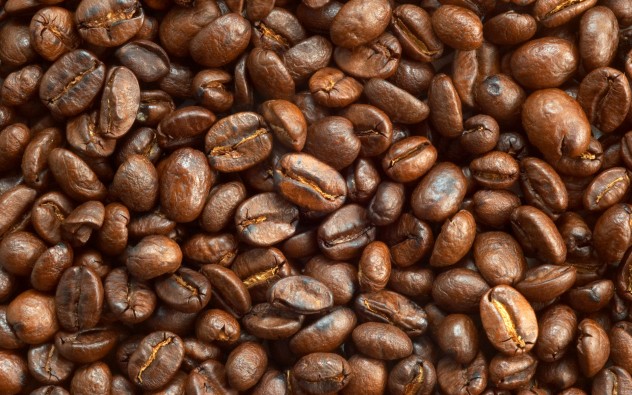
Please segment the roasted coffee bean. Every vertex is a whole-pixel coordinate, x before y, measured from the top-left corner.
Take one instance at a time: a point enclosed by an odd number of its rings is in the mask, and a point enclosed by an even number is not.
[[[55,115],[68,117],[77,115],[88,108],[100,90],[105,80],[105,65],[90,52],[79,49],[61,56],[43,75],[39,91],[39,96],[42,101]]]
[[[501,45],[513,45],[520,44],[528,40],[535,35],[537,28],[536,19],[527,13],[521,13],[511,10],[497,15],[487,20],[484,24],[483,30],[485,39],[494,44]]]
[[[504,390],[510,390],[523,387],[529,383],[536,373],[537,361],[530,353],[513,356],[507,356],[502,354],[498,354],[490,361],[489,372],[489,378],[490,382],[495,384],[497,388]]]
[[[392,394],[402,395],[411,391],[416,394],[427,395],[431,393],[436,383],[437,378],[435,368],[431,362],[417,355],[412,355],[400,361],[391,371],[388,380],[388,388]]]
[[[145,82],[153,82],[158,80],[168,74],[170,63],[168,55],[162,47],[151,41],[142,39],[130,42],[118,49],[115,54],[117,58],[123,65],[131,70],[137,78]]]
[[[253,166],[266,158],[270,153],[272,146],[272,137],[262,116],[249,112],[235,114],[219,121],[207,132],[205,143],[206,150],[212,169],[224,172],[231,172],[243,170]]]
[[[393,143],[382,160],[382,166],[387,175],[394,180],[400,182],[406,182],[413,181],[421,177],[429,171],[436,161],[437,157],[437,150],[426,137],[419,136],[412,136]]]
[[[333,295],[327,286],[319,281],[307,276],[290,276],[276,282],[269,290],[267,296],[268,302],[275,306],[283,307],[299,314],[316,314],[333,306]]]
[[[348,361],[351,371],[350,379],[348,385],[342,389],[341,394],[346,395],[361,392],[367,394],[375,395],[384,393],[387,384],[388,376],[388,371],[385,362],[371,358],[359,355],[353,355]]]
[[[378,37],[387,27],[391,19],[391,8],[389,2],[382,0],[377,0],[365,1],[353,0],[343,6],[333,19],[330,29],[332,41],[336,45],[347,48],[352,48],[365,44]]]
[[[387,81],[377,78],[373,78],[364,84],[364,93],[370,103],[382,110],[391,117],[391,121],[406,124],[413,124],[418,123],[426,119],[429,114],[429,108],[426,104],[410,94]]]
[[[128,269],[131,274],[141,280],[148,280],[164,274],[174,273],[180,266],[182,259],[182,251],[177,243],[165,236],[157,235],[145,236],[139,243],[132,247],[128,247],[125,256],[125,261]]]
[[[331,214],[322,222],[318,230],[318,243],[321,250],[328,258],[340,260],[349,259],[359,255],[363,248],[376,238],[376,228],[368,219],[366,210],[360,206],[355,204],[345,206]]]
[[[583,203],[585,208],[592,211],[602,211],[618,203],[628,195],[630,181],[630,177],[626,168],[616,167],[604,171],[595,176],[584,192],[583,199]]]
[[[291,379],[298,385],[300,389],[308,393],[317,394],[322,394],[336,392],[344,388],[350,381],[352,374],[350,367],[347,361],[339,355],[331,353],[313,353],[303,357],[294,365],[289,374]]]
[[[93,45],[110,47],[117,46],[125,42],[131,38],[139,31],[144,19],[143,9],[138,2],[131,0],[120,2],[109,2],[103,3],[92,0],[82,0],[78,6],[75,15],[78,30],[83,39]]]
[[[46,247],[42,240],[30,232],[19,231],[10,234],[0,241],[0,263],[5,271],[20,276],[29,276],[33,270],[34,266],[40,255],[46,251]]]
[[[516,49],[511,57],[511,72],[513,77],[520,83],[527,88],[533,89],[554,88],[560,86],[565,82],[574,74],[578,67],[579,59],[577,48],[569,41],[560,38],[552,37],[545,37],[529,41]],[[532,72],[537,69],[537,73]]]
[[[238,346],[230,353],[226,362],[226,372],[227,380],[231,388],[240,391],[244,391],[253,387],[263,375],[267,367],[268,361],[266,351],[261,344],[250,342],[244,342]]]
[[[562,238],[551,219],[541,211],[531,206],[521,206],[513,210],[511,217],[511,225],[519,242],[528,254],[532,254],[545,261],[555,264],[563,264],[566,258],[566,247]]]
[[[78,363],[90,363],[95,362],[105,357],[115,346],[118,340],[117,336],[118,334],[114,329],[105,327],[82,330],[74,333],[58,332],[55,338],[55,347],[59,354],[70,361]]]
[[[367,44],[352,48],[336,47],[334,51],[334,60],[339,68],[346,73],[357,78],[388,78],[392,76],[396,73],[402,52],[402,46],[395,36],[387,32],[381,35]]]
[[[428,321],[426,312],[418,305],[404,296],[388,290],[383,290],[377,292],[361,294],[355,300],[355,309],[357,314],[363,319],[370,321],[389,323],[398,327],[411,336],[417,336],[423,334],[426,330],[428,326]]]
[[[97,177],[93,170],[80,157],[68,150],[61,148],[53,149],[48,157],[50,169],[55,179],[65,193],[74,199],[79,201],[100,200],[104,198],[107,192],[105,186]]]
[[[46,343],[41,345],[31,347],[28,352],[27,358],[30,374],[39,382],[45,384],[59,384],[68,379],[73,372],[74,368],[74,363],[68,360],[61,355],[59,350],[54,343]]]
[[[478,16],[472,10],[454,5],[446,5],[438,9],[432,16],[432,26],[439,39],[446,44],[455,49],[462,50],[474,50],[480,47],[483,41],[483,26]]]
[[[250,244],[258,246],[270,246],[286,239],[292,235],[296,230],[298,220],[299,212],[296,207],[285,200],[278,194],[270,192],[256,195],[242,202],[236,210],[235,215],[235,225],[241,239]]]
[[[223,267],[216,264],[207,264],[202,267],[201,272],[209,279],[213,293],[212,300],[224,304],[237,315],[243,315],[249,312],[252,306],[251,298],[246,286],[232,270]]]
[[[197,312],[203,309],[210,301],[211,295],[210,283],[206,277],[199,273],[187,268],[181,268],[169,276],[156,281],[155,287],[156,295],[170,307],[177,310],[187,313]]]
[[[490,285],[499,285],[501,284],[514,285],[518,283],[524,278],[527,265],[521,248],[517,241],[509,234],[502,232],[491,231],[477,234],[472,247],[475,264],[480,273]]]
[[[29,27],[31,35],[31,44],[37,53],[47,60],[54,61],[62,55],[77,48],[80,44],[80,38],[76,29],[73,12],[60,7],[44,7],[37,11],[33,16]]]
[[[442,392],[453,394],[463,392],[473,394],[482,394],[488,383],[488,369],[486,359],[481,351],[471,364],[464,365],[458,363],[449,357],[442,358],[438,363],[436,369],[437,383]]]
[[[2,159],[0,159],[0,171],[5,172],[12,170],[18,167],[17,165],[23,160],[23,156],[31,139],[30,130],[25,124],[18,123],[16,124],[10,125],[0,130],[0,154],[2,154]]]
[[[33,290],[27,290],[14,297],[7,307],[6,314],[6,321],[11,328],[15,331],[15,335],[24,343],[36,345],[44,343],[52,339],[59,328],[57,319],[55,297]]]
[[[434,166],[422,179],[412,194],[411,201],[411,205],[416,216],[421,219],[440,223],[457,212],[460,204],[464,197],[466,192],[466,180],[462,172],[456,165],[447,162],[443,162]]]
[[[610,342],[606,332],[598,323],[591,319],[586,318],[579,323],[578,330],[577,349],[579,365],[583,373],[588,377],[592,377],[597,374],[605,364],[608,359],[610,350]]]
[[[216,176],[209,167],[208,162],[201,151],[188,148],[181,148],[170,155],[162,164],[160,175],[160,185],[159,192],[161,207],[167,217],[177,222],[190,222],[198,218],[202,211],[208,194],[215,180]]]
[[[159,187],[158,174],[154,166],[149,159],[142,155],[132,154],[120,165],[111,184],[110,191],[115,195],[130,209],[137,212],[142,212],[150,210],[155,204],[158,197]]]
[[[530,269],[526,272],[523,280],[515,284],[517,290],[521,292],[530,302],[545,302],[553,300],[570,289],[576,280],[576,269],[572,266],[560,266],[544,264]]]
[[[173,376],[177,373],[184,356],[184,346],[182,340],[175,334],[168,332],[153,332],[142,339],[138,347],[130,357],[128,370],[129,376],[134,384],[146,390],[156,390],[166,385]]]
[[[432,29],[431,19],[427,12],[422,8],[409,4],[404,4],[396,8],[393,12],[393,17],[391,22],[392,30],[402,44],[403,49],[407,56],[414,60],[422,62],[429,62],[441,57],[443,50],[443,44],[437,37]]]
[[[616,7],[610,8],[602,6],[592,7],[592,1],[581,2],[582,7],[590,8],[581,17],[579,29],[579,51],[583,67],[588,71],[609,65],[616,54],[616,49],[619,39],[617,32],[619,25],[616,14]]]
[[[189,238],[182,246],[183,254],[184,258],[194,264],[200,266],[209,263],[218,264],[224,266],[229,266],[234,260],[237,254],[237,241],[232,234],[218,234],[214,235],[199,233]]]
[[[535,314],[530,304],[518,291],[508,285],[499,285],[489,290],[481,299],[480,304],[481,318],[486,335],[494,347],[507,355],[521,354],[529,352],[534,346],[538,337],[538,326]]]
[[[100,321],[104,298],[104,291],[102,283],[99,277],[93,270],[86,267],[76,266],[65,270],[59,281],[55,297],[55,303],[56,311],[61,327],[69,331],[75,331],[92,328]]]
[[[198,318],[196,324],[195,329],[197,337],[201,340],[209,343],[216,342],[222,345],[233,345],[239,338],[241,329],[238,321],[231,315],[222,310],[210,309],[201,314]]]
[[[474,217],[469,211],[461,210],[449,219],[445,221],[436,239],[429,263],[433,266],[440,267],[450,266],[456,263],[467,254],[475,240],[476,234],[476,225]]]

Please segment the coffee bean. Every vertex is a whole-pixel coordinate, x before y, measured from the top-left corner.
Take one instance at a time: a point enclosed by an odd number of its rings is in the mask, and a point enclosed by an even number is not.
[[[535,344],[538,337],[538,327],[535,314],[530,304],[519,292],[507,285],[500,285],[491,289],[481,298],[480,305],[481,318],[486,335],[494,347],[507,355],[523,354],[530,351]]]
[[[128,372],[130,377],[135,384],[146,390],[155,390],[164,386],[176,373],[182,361],[184,354],[184,347],[181,339],[175,334],[168,332],[153,332],[142,339],[138,347],[130,357]]]

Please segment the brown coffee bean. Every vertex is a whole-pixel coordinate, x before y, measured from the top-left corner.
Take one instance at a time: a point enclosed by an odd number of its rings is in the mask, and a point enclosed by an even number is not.
[[[521,248],[517,241],[509,234],[504,232],[494,232],[489,232],[479,233],[473,243],[473,254],[476,266],[483,277],[490,285],[498,285],[502,284],[513,285],[520,282],[524,277],[526,269],[526,262]]]
[[[137,245],[128,247],[125,256],[126,265],[130,273],[139,279],[144,280],[148,280],[157,277],[161,275],[175,272],[180,266],[182,259],[182,253],[178,244],[166,236],[156,235],[144,237]]]
[[[208,131],[205,141],[205,148],[212,168],[222,172],[231,172],[244,170],[264,160],[270,153],[272,146],[272,137],[263,117],[255,113],[249,112],[243,112],[224,118],[218,122]]]
[[[173,376],[177,373],[184,356],[184,348],[182,340],[178,336],[173,333],[167,332],[153,332],[142,339],[138,347],[131,355],[129,361],[128,374],[134,384],[146,390],[156,390],[166,385]]]
[[[525,87],[532,89],[554,88],[559,86],[565,82],[574,74],[578,67],[579,59],[577,48],[569,41],[563,39],[552,37],[546,37],[529,41],[514,51],[511,57],[511,71],[514,78]],[[534,69],[539,72],[533,73]]]
[[[160,177],[160,198],[161,208],[167,217],[177,222],[189,222],[195,220],[202,212],[206,198],[216,177],[209,167],[208,162],[201,151],[188,148],[183,148],[174,152],[164,161]]]
[[[289,374],[292,380],[298,385],[299,389],[312,394],[324,394],[338,391],[344,388],[350,381],[352,374],[350,367],[347,361],[339,355],[331,353],[313,353],[299,359],[292,368]]]
[[[31,43],[36,52],[48,61],[54,61],[62,55],[77,48],[80,43],[80,38],[76,29],[73,13],[65,8],[51,6],[42,8],[35,13],[32,18],[30,23]]]
[[[429,261],[430,265],[437,267],[443,267],[452,265],[456,263],[467,254],[475,240],[476,234],[476,223],[472,214],[469,211],[461,210],[453,216],[445,221],[436,239],[431,256]]]
[[[88,51],[79,49],[63,55],[44,73],[39,91],[39,96],[43,103],[55,114],[62,117],[75,116],[87,109],[102,87],[105,77],[105,65]]]
[[[373,78],[364,84],[364,92],[370,103],[382,110],[389,115],[392,121],[407,124],[413,124],[418,123],[426,119],[429,114],[429,109],[426,104],[410,94],[387,81],[377,78]]]
[[[595,376],[604,365],[608,359],[610,350],[610,342],[606,332],[598,323],[591,319],[586,318],[579,323],[578,329],[577,350],[579,363],[582,373],[589,377]]]
[[[460,204],[464,197],[466,192],[466,181],[464,176],[460,169],[455,165],[447,162],[443,162],[434,166],[424,177],[413,192],[411,199],[411,205],[416,216],[423,220],[438,222],[442,222],[457,212]]]
[[[297,208],[285,200],[278,194],[271,192],[256,195],[242,202],[236,210],[235,215],[235,224],[239,235],[242,240],[250,244],[258,246],[270,246],[284,240],[293,235],[297,227],[299,212]]]
[[[33,290],[27,290],[16,296],[9,304],[6,311],[6,318],[8,325],[12,327],[17,337],[25,343],[36,345],[44,343],[51,340],[59,328],[56,314],[55,301],[55,297]]]
[[[472,10],[454,5],[446,5],[438,8],[432,17],[432,23],[433,29],[441,41],[455,49],[462,50],[474,50],[480,47],[483,41],[483,26],[478,16]]]
[[[290,276],[276,282],[269,290],[267,296],[268,302],[275,306],[283,307],[299,314],[316,314],[333,306],[333,295],[327,286],[320,282],[310,277],[304,276]]]
[[[262,345],[252,342],[244,342],[238,346],[230,353],[226,362],[226,374],[229,385],[234,389],[240,391],[245,391],[254,386],[262,376],[267,368],[268,360],[266,352]]]
[[[443,50],[443,44],[437,37],[432,29],[431,19],[427,12],[422,8],[409,4],[404,4],[397,7],[393,12],[393,17],[391,23],[391,27],[394,33],[402,44],[403,49],[407,56],[414,60],[422,62],[429,62],[441,57]]]
[[[389,2],[382,0],[377,0],[365,1],[354,0],[345,4],[336,15],[333,20],[330,29],[331,38],[334,44],[346,48],[352,48],[365,44],[378,37],[387,27],[391,19],[391,8]]]
[[[138,2],[132,0],[128,0],[121,2],[110,1],[103,3],[93,0],[82,0],[78,6],[75,15],[78,30],[83,39],[92,44],[98,46],[114,47],[122,44],[130,39],[139,31],[144,19],[143,9]]]
[[[376,238],[376,227],[368,220],[366,210],[357,204],[352,204],[344,206],[331,214],[321,223],[317,233],[319,247],[324,254],[331,259],[342,260],[349,259],[359,255],[363,248]]]
[[[427,173],[437,160],[437,151],[427,138],[420,136],[412,136],[393,143],[382,160],[382,167],[389,177],[398,182],[407,182],[415,180]]]
[[[461,268],[447,270],[436,277],[432,287],[432,298],[440,307],[445,309],[450,312],[458,312],[469,313],[478,310],[481,298],[490,288],[483,278],[480,274],[472,270]]]
[[[397,328],[384,323],[365,323],[358,326],[353,330],[352,337],[355,345],[361,352],[373,358],[385,360],[389,360],[400,359],[406,357],[412,353],[412,343],[410,339],[404,332]]]
[[[520,206],[514,210],[511,216],[511,225],[519,242],[528,254],[532,254],[545,261],[555,264],[563,264],[566,258],[566,247],[562,238],[551,219],[541,211],[531,206]]]
[[[60,148],[53,149],[48,158],[51,171],[57,182],[65,193],[74,199],[79,201],[100,200],[104,198],[106,194],[106,188],[97,177],[93,170],[81,158],[70,151]]]
[[[588,9],[581,18],[579,29],[579,51],[584,69],[588,71],[607,66],[611,63],[616,53],[616,49],[619,39],[617,32],[619,28],[619,23],[617,22],[616,7],[612,8],[601,6],[594,7],[591,1],[581,2],[582,11]]]
[[[292,337],[289,343],[290,350],[297,355],[305,355],[316,352],[331,352],[337,349],[350,335],[357,323],[357,319],[353,311],[348,308],[343,307],[335,309],[330,313],[318,319],[311,324],[305,326]]]
[[[197,33],[190,42],[189,51],[194,61],[206,67],[219,67],[231,62],[240,56],[245,50],[250,40],[252,30],[250,25],[246,19],[235,13],[230,13],[216,19],[207,25]]]
[[[486,335],[494,347],[507,355],[523,354],[530,351],[535,344],[538,337],[538,327],[535,314],[530,304],[519,292],[507,285],[499,285],[489,290],[481,299],[480,304],[481,318]]]

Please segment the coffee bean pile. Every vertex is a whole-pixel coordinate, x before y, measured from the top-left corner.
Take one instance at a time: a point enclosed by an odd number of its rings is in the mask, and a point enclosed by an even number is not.
[[[632,92],[632,0],[366,0],[0,0],[0,395],[199,395],[203,394],[296,395],[475,395],[632,394]]]

